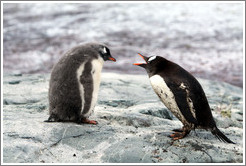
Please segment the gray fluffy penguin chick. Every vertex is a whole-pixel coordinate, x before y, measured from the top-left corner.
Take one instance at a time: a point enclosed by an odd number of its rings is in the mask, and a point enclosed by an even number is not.
[[[110,51],[107,46],[97,43],[86,43],[88,44],[79,45],[69,50],[58,62],[54,67],[51,74],[49,85],[49,112],[50,116],[46,122],[74,122],[79,124],[82,123],[97,124],[97,122],[93,120],[89,120],[88,118],[93,111],[97,101],[98,94],[100,83],[101,72],[104,62],[108,60],[113,61],[117,60],[111,56]]]

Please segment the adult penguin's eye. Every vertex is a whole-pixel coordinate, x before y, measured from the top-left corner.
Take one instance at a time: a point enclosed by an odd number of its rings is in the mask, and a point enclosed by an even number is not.
[[[155,58],[156,60],[156,56],[153,56],[148,59],[148,63],[151,63]]]

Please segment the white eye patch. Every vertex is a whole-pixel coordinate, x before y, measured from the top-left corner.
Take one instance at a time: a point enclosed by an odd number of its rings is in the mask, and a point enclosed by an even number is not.
[[[154,61],[152,60],[156,59],[156,56],[153,56],[149,58],[148,61],[149,62]]]
[[[103,53],[106,54],[107,52],[106,47],[103,48]]]

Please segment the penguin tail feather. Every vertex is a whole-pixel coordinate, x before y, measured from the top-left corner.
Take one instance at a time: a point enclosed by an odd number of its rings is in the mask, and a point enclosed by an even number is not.
[[[45,122],[58,122],[59,120],[56,115],[52,114],[51,114],[49,118],[48,119],[48,120],[43,121]]]
[[[214,135],[221,141],[229,143],[236,144],[228,138],[216,127],[214,127],[211,131],[213,135]]]

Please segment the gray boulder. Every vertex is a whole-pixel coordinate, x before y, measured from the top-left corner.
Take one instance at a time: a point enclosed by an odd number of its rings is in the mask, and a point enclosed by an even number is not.
[[[181,122],[177,120],[161,102],[151,88],[147,75],[128,75],[108,73],[103,73],[98,102],[94,113],[90,118],[99,122],[99,125],[80,125],[73,123],[45,123],[48,117],[48,89],[49,75],[3,75],[3,162],[6,163],[205,163],[209,162],[224,163],[243,163],[243,89],[224,83],[199,79],[208,98],[216,123],[223,133],[237,144],[228,144],[220,141],[208,131],[200,130],[193,131],[185,138],[181,140],[173,141],[168,136],[172,133],[172,129],[182,127]]]

